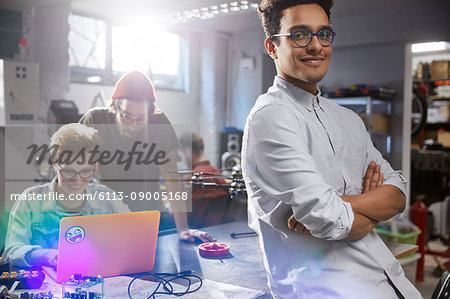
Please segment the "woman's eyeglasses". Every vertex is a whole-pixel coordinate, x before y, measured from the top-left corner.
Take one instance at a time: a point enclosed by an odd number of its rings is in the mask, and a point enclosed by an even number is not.
[[[91,178],[94,174],[96,170],[95,167],[93,167],[89,169],[84,169],[78,172],[74,170],[70,169],[65,169],[60,166],[62,165],[57,164],[59,168],[59,172],[63,178],[68,179],[74,179],[78,174],[82,179],[86,180]]]

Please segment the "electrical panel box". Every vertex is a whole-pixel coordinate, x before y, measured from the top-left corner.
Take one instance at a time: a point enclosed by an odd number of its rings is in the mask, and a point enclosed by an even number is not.
[[[30,124],[37,123],[39,97],[38,64],[34,63],[9,60],[0,60],[0,126],[4,126],[8,124]]]

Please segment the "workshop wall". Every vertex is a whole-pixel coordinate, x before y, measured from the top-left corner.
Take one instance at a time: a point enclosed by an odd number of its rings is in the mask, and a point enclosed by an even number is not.
[[[32,34],[32,50],[35,62],[39,63],[40,103],[40,109],[39,113],[42,120],[46,121],[48,107],[51,100],[56,99],[65,99],[69,88],[69,66],[68,39],[69,29],[68,18],[70,10],[70,2],[63,1],[55,4],[39,6],[35,10],[33,25],[31,28]]]
[[[332,16],[333,26],[337,33],[336,39],[333,45],[333,52],[330,69],[321,86],[330,90],[355,84],[366,83],[383,85],[395,89],[398,93],[393,103],[391,122],[392,148],[392,156],[391,161],[393,168],[400,169],[402,165],[402,155],[403,87],[405,60],[405,44],[412,42],[419,42],[441,40],[448,40],[450,33],[448,23],[448,12],[450,8],[450,2],[442,0],[418,1],[401,0],[392,2],[382,9],[369,9],[360,11],[356,14],[351,12],[351,7],[346,11],[337,7],[341,4],[346,4],[336,1],[337,14]]]
[[[223,59],[228,57],[228,40],[223,37],[208,34],[201,37],[201,47],[200,86],[200,94],[197,112],[193,120],[193,124],[197,123],[199,127],[198,131],[205,141],[205,156],[214,165],[220,167],[219,155],[220,151],[220,133],[225,125],[227,92],[228,59]]]
[[[244,127],[247,116],[255,101],[262,92],[263,65],[262,61],[264,41],[262,30],[243,30],[232,34],[232,42],[233,52],[231,84],[232,88],[231,92],[232,96],[231,125],[241,129],[245,128]],[[246,67],[246,63],[250,64]]]

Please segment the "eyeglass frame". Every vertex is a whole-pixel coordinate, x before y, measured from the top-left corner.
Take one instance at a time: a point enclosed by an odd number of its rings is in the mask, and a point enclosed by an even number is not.
[[[66,171],[71,171],[74,173],[75,173],[72,177],[68,177],[64,176],[62,171],[64,171],[64,170],[60,164],[56,163],[56,164],[59,168],[59,172],[63,178],[69,180],[73,179],[78,175],[82,180],[87,181],[91,179],[94,175],[96,171],[97,170],[95,166],[89,171],[92,171],[92,174],[86,177],[82,176],[81,173],[87,170],[82,170],[78,172],[73,170],[68,170]]]
[[[323,47],[327,47],[331,45],[334,39],[334,36],[337,34],[330,28],[324,28],[319,30],[318,32],[314,33],[308,29],[304,28],[303,28],[290,33],[281,33],[272,35],[271,38],[276,37],[290,36],[294,43],[298,46],[303,48],[308,46],[312,41],[314,37],[315,36],[316,36],[318,40],[320,45]],[[294,39],[294,34],[303,30],[308,31],[311,35],[309,42],[305,45],[299,45]],[[328,30],[332,32],[331,39],[330,43],[327,45],[322,45],[320,42],[319,33],[324,30]]]
[[[142,117],[136,118],[137,117],[132,117],[131,120],[126,120],[123,115],[127,115],[125,114],[130,112],[124,111],[122,110],[120,105],[121,103],[119,102],[117,106],[118,111],[120,119],[126,124],[145,124],[148,120],[148,115],[146,115]],[[127,118],[129,118],[128,115]]]

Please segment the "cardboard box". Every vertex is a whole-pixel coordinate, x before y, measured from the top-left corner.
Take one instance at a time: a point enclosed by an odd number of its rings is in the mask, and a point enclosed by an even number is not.
[[[374,131],[389,131],[390,123],[390,116],[385,114],[372,114],[372,125],[371,130]],[[360,116],[362,118],[368,129],[368,122],[366,113],[361,113]]]
[[[430,75],[431,79],[435,80],[438,79],[444,79],[448,78],[449,74],[449,61],[447,60],[441,60],[437,61],[432,61],[430,69]]]
[[[427,110],[427,122],[430,123],[443,123],[450,122],[450,105],[441,105],[433,107],[429,106]]]
[[[438,130],[437,135],[437,141],[440,143],[445,147],[446,147],[450,148],[450,132],[443,130]]]

